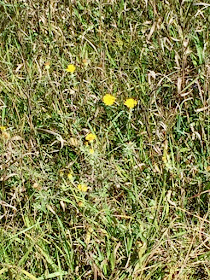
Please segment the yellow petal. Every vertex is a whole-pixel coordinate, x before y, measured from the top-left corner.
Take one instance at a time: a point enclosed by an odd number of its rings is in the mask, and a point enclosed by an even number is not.
[[[115,97],[110,94],[106,94],[103,98],[103,102],[106,103],[104,104],[109,106],[113,105],[116,100],[116,97]]]
[[[90,154],[94,154],[94,149],[90,148],[89,151]]]
[[[69,179],[71,180],[73,177],[74,176],[70,173],[69,172],[67,176],[68,178]]]
[[[92,141],[96,139],[96,135],[95,135],[91,133],[87,134],[89,135],[86,135],[85,139],[88,141]]]
[[[126,98],[126,102],[125,100],[124,105],[131,109],[132,109],[137,105],[137,101],[135,99],[131,98],[127,99]]]
[[[83,192],[87,192],[88,188],[85,184],[79,184],[78,186],[78,190],[82,191]]]
[[[73,73],[76,69],[76,68],[73,64],[69,64],[66,70],[68,72]]]

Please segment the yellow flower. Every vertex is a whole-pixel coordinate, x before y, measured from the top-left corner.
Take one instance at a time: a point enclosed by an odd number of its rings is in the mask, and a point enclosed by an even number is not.
[[[66,70],[68,72],[73,73],[74,72],[76,68],[73,64],[69,64]]]
[[[113,105],[116,99],[116,97],[115,97],[110,94],[106,94],[103,98],[103,101],[105,104],[110,106]]]
[[[79,184],[78,186],[78,190],[83,192],[87,192],[88,189],[87,185],[83,184]]]
[[[90,148],[89,151],[90,154],[94,154],[94,149]]]
[[[67,176],[70,181],[73,177],[74,176],[70,173],[69,172]]]
[[[0,130],[5,131],[6,131],[6,127],[2,126],[0,126]]]
[[[86,135],[85,139],[88,141],[92,141],[96,139],[96,135],[95,135],[91,133],[87,134],[89,135]]]
[[[131,109],[132,109],[137,105],[137,101],[135,99],[131,98],[127,99],[126,98],[126,102],[125,100],[124,105]]]

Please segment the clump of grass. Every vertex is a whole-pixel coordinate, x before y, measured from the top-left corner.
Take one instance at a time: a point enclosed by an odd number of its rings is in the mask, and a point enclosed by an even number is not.
[[[209,77],[208,4],[204,2],[200,3],[173,1],[78,1],[1,1],[0,6],[0,100],[1,104],[0,123],[0,224],[0,279],[121,279],[209,279],[210,274],[209,265],[209,110],[208,81]]]

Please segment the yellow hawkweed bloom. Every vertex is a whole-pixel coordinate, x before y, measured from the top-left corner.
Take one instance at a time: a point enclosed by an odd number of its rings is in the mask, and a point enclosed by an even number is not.
[[[70,181],[73,177],[74,176],[70,173],[69,172],[67,176]]]
[[[131,109],[132,109],[137,105],[137,101],[135,99],[131,98],[127,99],[126,98],[126,102],[125,100],[124,105]]]
[[[83,192],[87,192],[88,189],[87,185],[83,184],[79,184],[78,186],[78,190]]]
[[[94,149],[90,148],[89,151],[90,154],[94,154]]]
[[[73,64],[69,64],[66,69],[67,72],[73,73],[74,72],[76,68]]]
[[[95,135],[91,133],[87,134],[89,135],[86,135],[85,139],[88,141],[92,141],[96,139],[96,135]]]
[[[116,97],[115,97],[110,94],[106,94],[103,98],[103,101],[105,104],[110,106],[113,105],[116,99]]]
[[[2,126],[0,126],[0,130],[5,131],[6,131],[6,127]]]

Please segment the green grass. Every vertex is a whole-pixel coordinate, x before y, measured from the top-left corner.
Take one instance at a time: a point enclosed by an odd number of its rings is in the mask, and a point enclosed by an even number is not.
[[[150,280],[194,280],[210,278],[209,179],[209,57],[210,53],[209,40],[210,8],[208,2],[171,0],[167,1],[63,0],[46,1],[42,0],[28,1],[4,0],[0,2],[0,207],[0,280],[35,280],[39,279],[68,280],[99,279],[121,280],[125,279]],[[117,98],[113,106],[106,106],[103,102],[103,96],[108,93]],[[134,98],[139,102],[132,111],[124,105],[126,98]],[[94,133],[98,138],[87,145],[85,138],[88,133]],[[74,73],[65,72],[69,63],[77,66]],[[78,191],[78,184],[87,184],[88,192]],[[48,70],[45,63],[51,63]],[[91,155],[90,148],[95,151]]]

